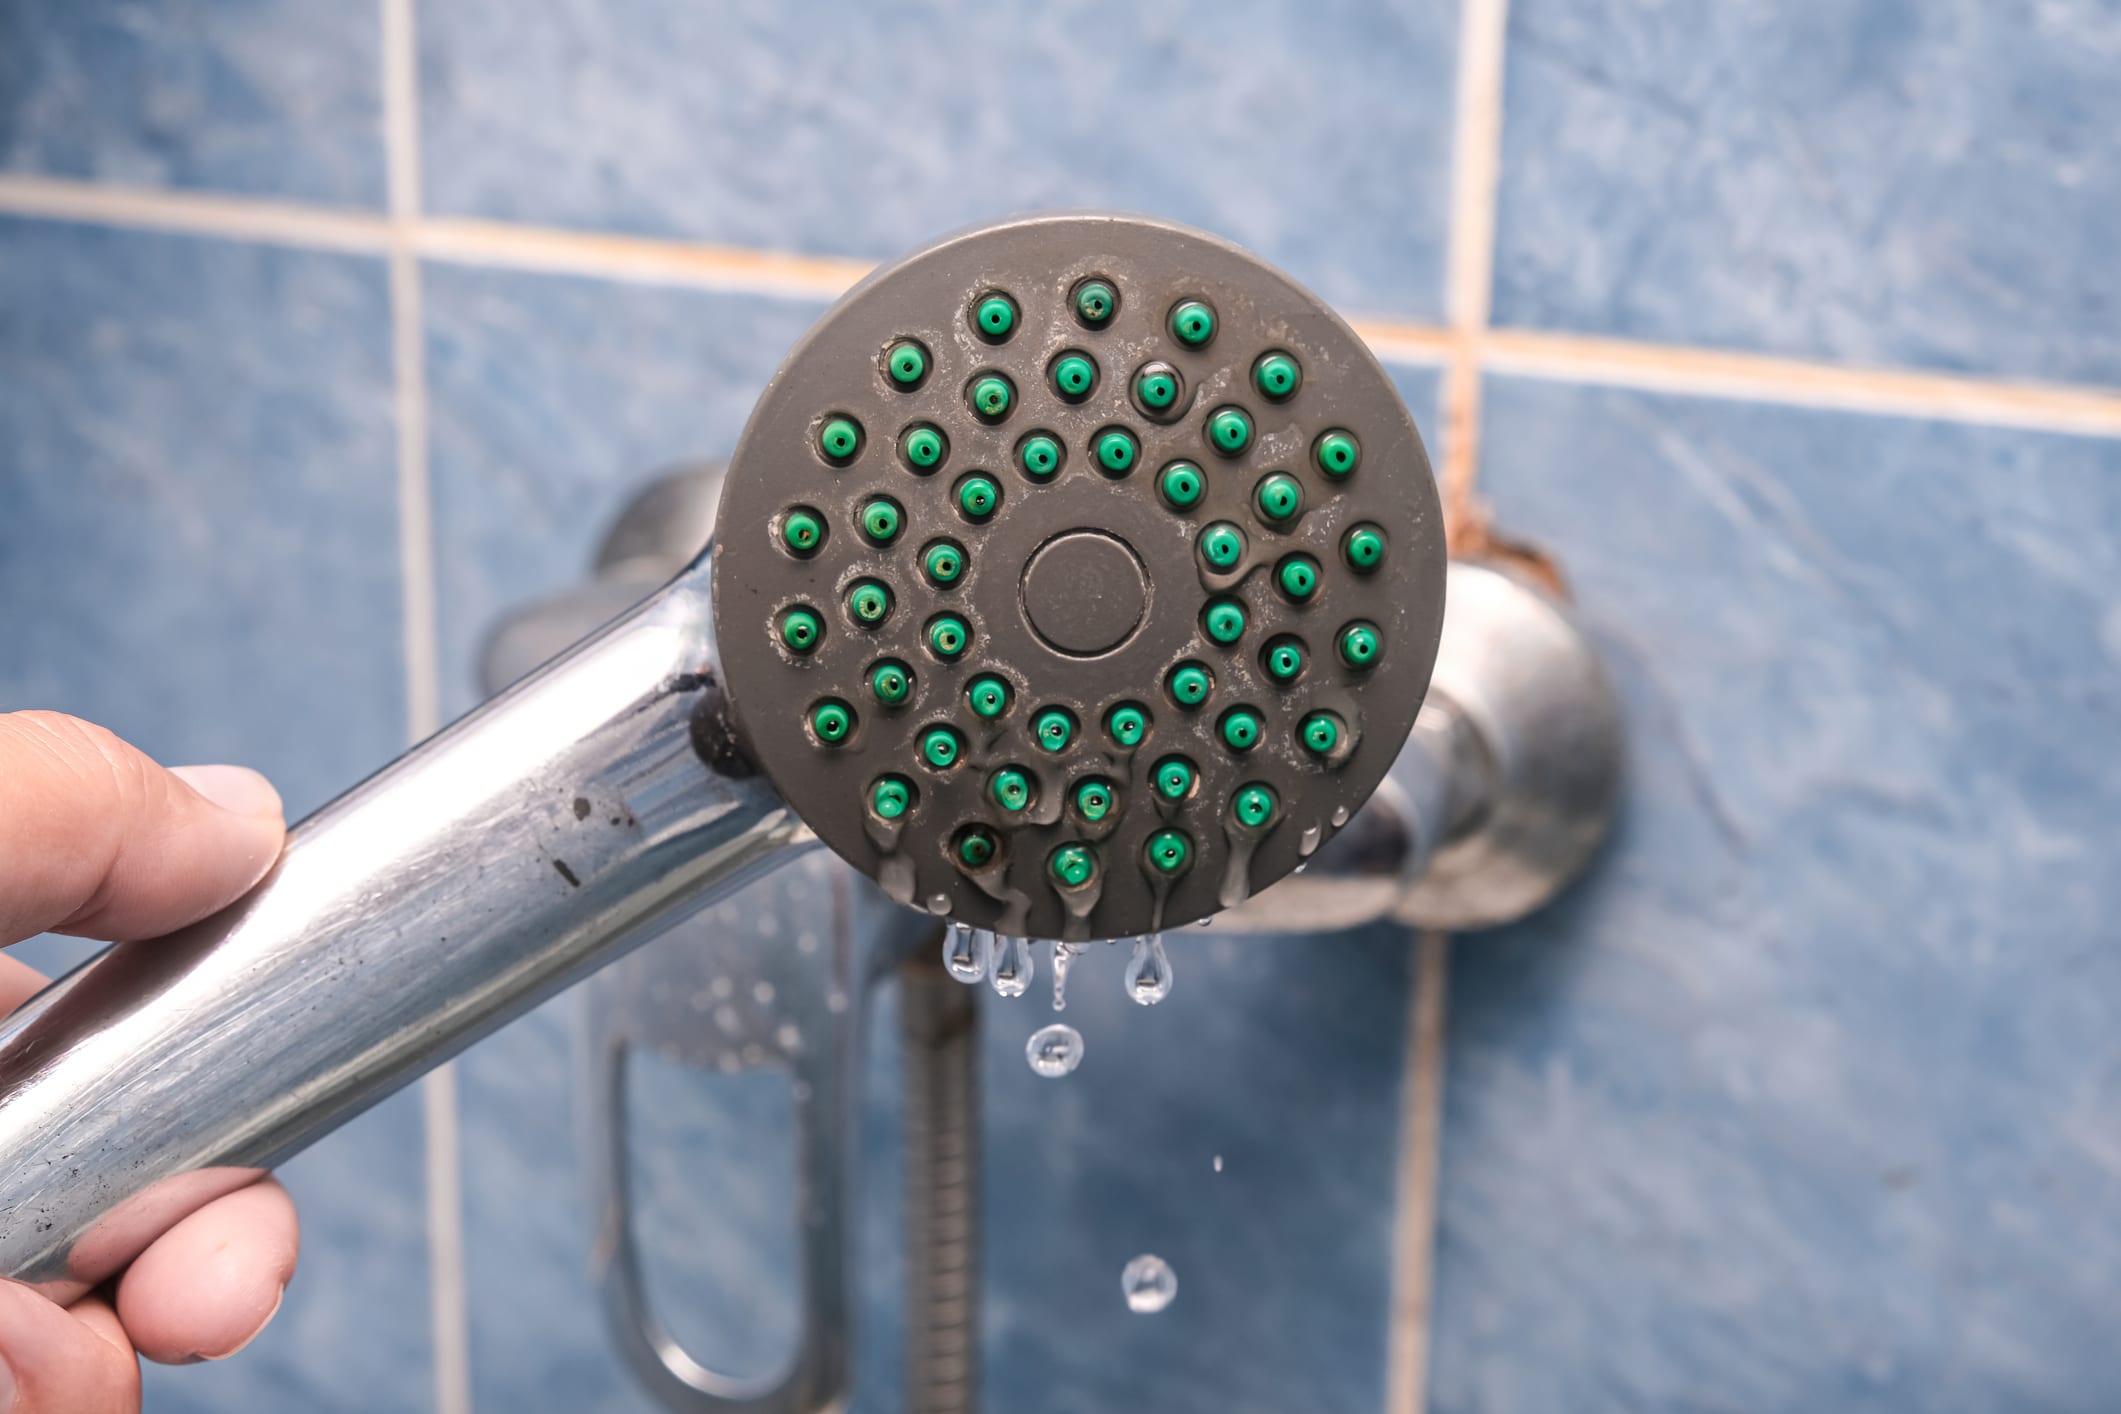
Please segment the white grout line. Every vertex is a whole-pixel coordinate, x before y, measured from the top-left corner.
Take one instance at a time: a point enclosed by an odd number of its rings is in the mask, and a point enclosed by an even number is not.
[[[367,254],[385,254],[390,243],[387,222],[371,214],[234,197],[173,192],[26,175],[0,175],[0,214],[253,241],[304,248]]]
[[[1442,392],[1445,494],[1451,519],[1462,522],[1471,519],[1481,436],[1481,348],[1490,313],[1500,152],[1507,0],[1468,0],[1461,6],[1449,235],[1444,302],[1451,343]]]
[[[440,726],[436,605],[421,272],[418,241],[421,190],[417,97],[417,44],[413,0],[380,0],[382,77],[389,219],[386,225],[393,349],[405,667],[409,736],[417,742]],[[435,1414],[469,1414],[472,1408],[458,1103],[454,1066],[444,1063],[422,1081],[431,1332],[434,1354]]]
[[[1971,376],[1825,365],[1761,355],[1638,344],[1589,336],[1492,329],[1484,337],[1483,365],[1491,372],[1582,384],[1594,384],[1677,394],[2098,437],[2121,437],[2121,391]]]
[[[787,297],[834,299],[868,271],[861,261],[454,219],[391,221],[368,214],[224,197],[115,187],[44,177],[0,176],[0,214],[387,256],[408,237],[416,255],[448,263]],[[1554,332],[1513,329],[1462,330],[1359,317],[1349,322],[1381,361],[1444,368],[1447,402],[1454,374],[1504,373],[1560,381],[2099,437],[2121,437],[2121,389],[1872,368]],[[1469,273],[1492,266],[1468,252],[1447,303],[1456,309],[1482,302],[1489,279]],[[1477,386],[1466,411],[1479,409]],[[1464,450],[1470,468],[1477,441]]]
[[[1450,939],[1445,933],[1425,932],[1418,935],[1415,976],[1410,999],[1401,1098],[1393,1272],[1385,1406],[1386,1414],[1419,1414],[1426,1406],[1429,1358],[1437,1193],[1439,1176],[1445,1028]]]

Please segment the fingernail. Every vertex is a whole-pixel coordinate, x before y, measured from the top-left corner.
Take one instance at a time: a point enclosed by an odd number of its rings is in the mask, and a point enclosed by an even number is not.
[[[280,816],[283,807],[279,794],[264,776],[248,768],[233,765],[211,764],[173,767],[171,772],[205,798],[224,809],[238,814]]]
[[[254,1329],[237,1344],[228,1350],[214,1353],[202,1353],[200,1358],[210,1362],[226,1360],[240,1353],[256,1340],[269,1325],[280,1308],[285,1296],[286,1286],[279,1287],[272,1306]],[[0,1403],[0,1414],[5,1414],[6,1406]]]

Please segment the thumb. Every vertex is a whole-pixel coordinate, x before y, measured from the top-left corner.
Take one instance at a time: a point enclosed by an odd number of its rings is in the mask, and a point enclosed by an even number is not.
[[[30,711],[0,715],[0,916],[0,946],[50,929],[116,940],[159,935],[200,919],[238,898],[272,866],[284,837],[282,806],[275,789],[259,774],[233,765],[165,769],[103,728],[57,713]]]

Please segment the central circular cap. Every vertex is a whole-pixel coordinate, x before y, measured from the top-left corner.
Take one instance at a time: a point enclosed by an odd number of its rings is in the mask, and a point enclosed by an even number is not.
[[[1040,640],[1061,654],[1083,658],[1097,657],[1118,648],[1134,634],[1146,616],[1150,585],[1141,560],[1126,542],[1106,532],[1086,529],[1067,532],[1041,545],[1026,563],[1021,582],[1021,602],[1026,621]]]

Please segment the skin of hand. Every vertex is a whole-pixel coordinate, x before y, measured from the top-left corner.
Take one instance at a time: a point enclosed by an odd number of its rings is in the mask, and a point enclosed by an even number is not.
[[[166,769],[104,729],[55,712],[0,713],[0,946],[50,930],[116,941],[158,937],[208,915],[238,898],[262,877],[278,856],[285,832],[281,798],[262,776],[241,767],[214,765]],[[25,1285],[0,1279],[0,1414],[127,1414],[140,1408],[139,1356],[169,1364],[227,1358],[253,1341],[277,1310],[297,1260],[296,1212],[285,1190],[268,1177],[207,1204],[179,1222],[110,1282],[63,1309]],[[21,1006],[46,980],[25,964],[0,953],[0,1015]]]

